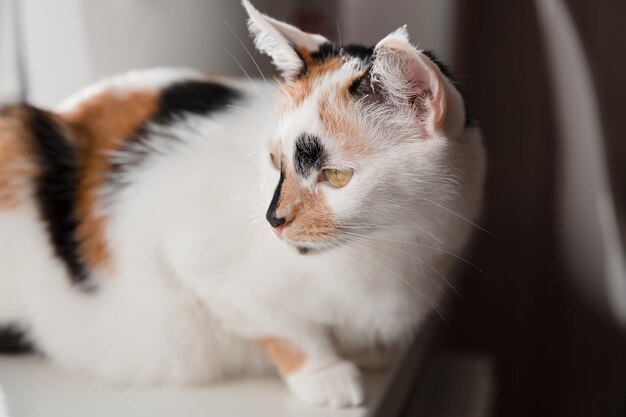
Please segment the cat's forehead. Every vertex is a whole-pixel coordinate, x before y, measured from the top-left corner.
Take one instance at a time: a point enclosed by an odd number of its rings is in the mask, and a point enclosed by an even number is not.
[[[336,130],[337,123],[335,119],[339,116],[343,120],[349,119],[349,102],[354,99],[350,96],[349,89],[355,79],[363,73],[370,63],[374,49],[352,45],[340,48],[330,44],[323,44],[318,51],[311,53],[304,51],[300,52],[306,65],[298,78],[282,85],[284,104],[275,139],[274,147],[284,147],[283,151],[291,150],[295,142],[303,133],[316,135],[323,138],[327,137],[331,130]]]
[[[321,45],[317,51],[311,52],[300,48],[297,53],[302,57],[303,65],[297,77],[281,85],[284,96],[287,100],[286,107],[287,111],[302,105],[307,99],[312,100],[319,99],[322,93],[329,94],[334,89],[338,94],[345,86],[345,82],[353,78],[368,67],[373,56],[373,47],[366,47],[355,45],[348,45],[342,48],[330,43],[326,43]]]

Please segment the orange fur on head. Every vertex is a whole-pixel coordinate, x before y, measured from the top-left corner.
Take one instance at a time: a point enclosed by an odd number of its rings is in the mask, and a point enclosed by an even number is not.
[[[333,213],[322,192],[313,190],[299,183],[297,173],[285,166],[285,178],[281,188],[281,196],[276,211],[277,217],[282,217],[286,219],[285,237],[295,242],[302,241],[321,241],[336,235],[336,231]]]
[[[342,57],[333,57],[319,62],[312,60],[310,53],[301,47],[298,51],[305,63],[307,70],[306,74],[302,77],[288,83],[279,83],[283,92],[289,99],[289,105],[294,108],[300,105],[304,100],[314,89],[317,81],[327,74],[340,68],[342,64]]]
[[[357,160],[363,157],[370,152],[370,148],[367,142],[365,133],[355,118],[355,109],[348,89],[351,82],[341,87],[335,92],[326,92],[320,100],[318,114],[321,124],[325,134],[337,142],[338,147],[341,151],[348,159]]]

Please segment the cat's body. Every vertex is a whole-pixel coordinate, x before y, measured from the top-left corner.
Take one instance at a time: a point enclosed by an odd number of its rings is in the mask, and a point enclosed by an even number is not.
[[[484,170],[484,158],[478,129],[467,124],[451,83],[443,79],[450,109],[445,128],[453,133],[395,145],[389,156],[377,146],[337,139],[337,150],[325,138],[355,135],[381,121],[371,105],[372,121],[363,116],[350,123],[345,120],[363,100],[346,101],[371,86],[355,84],[373,53],[345,68],[336,62],[357,57],[336,52],[307,61],[309,74],[287,89],[288,101],[274,84],[233,80],[194,71],[161,69],[136,72],[106,80],[67,101],[53,115],[30,107],[8,108],[0,120],[0,323],[20,327],[30,343],[59,365],[125,383],[204,383],[222,376],[260,371],[268,367],[267,353],[297,395],[311,402],[339,405],[359,404],[363,398],[357,370],[349,359],[406,342],[450,287],[446,277],[473,228],[469,221],[478,215]],[[350,183],[335,187],[309,179],[309,187],[294,181],[315,177],[323,166],[350,165]],[[290,247],[271,233],[264,216],[269,203],[267,219]],[[392,182],[387,176],[392,169],[412,172],[395,175]],[[387,115],[388,130],[400,122]],[[398,141],[412,133],[399,129]],[[269,152],[278,156],[273,167]],[[359,193],[345,200],[345,192]],[[376,97],[375,91],[361,97]]]

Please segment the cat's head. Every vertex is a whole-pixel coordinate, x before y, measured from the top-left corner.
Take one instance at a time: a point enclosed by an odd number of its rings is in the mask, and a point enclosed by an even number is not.
[[[461,96],[431,55],[412,47],[405,27],[401,27],[370,48],[358,46],[337,46],[321,35],[306,33],[295,27],[261,14],[245,0],[243,4],[249,15],[248,25],[256,46],[260,51],[269,55],[282,76],[281,88],[283,101],[278,124],[269,141],[264,170],[273,172],[264,176],[267,180],[264,185],[271,200],[266,216],[276,234],[304,253],[322,250],[376,230],[419,222],[420,198],[431,198],[434,193],[458,192],[447,181],[452,177],[447,143],[463,134],[465,127],[465,112]]]

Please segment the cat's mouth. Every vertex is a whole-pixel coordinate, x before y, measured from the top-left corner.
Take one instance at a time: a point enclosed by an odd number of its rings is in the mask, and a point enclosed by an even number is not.
[[[299,254],[304,255],[311,255],[320,253],[325,251],[330,248],[327,246],[317,245],[314,243],[306,242],[308,243],[300,242],[293,242],[287,240],[288,244],[293,247],[297,250]]]
[[[308,247],[302,246],[296,246],[297,251],[302,255],[304,255],[311,254],[314,250]]]
[[[321,241],[301,240],[295,240],[290,238],[283,235],[278,237],[282,239],[290,246],[297,250],[299,254],[303,255],[307,255],[318,254],[327,251],[336,245],[331,244],[332,239],[326,239]]]
[[[295,247],[299,254],[304,255],[313,255],[322,253],[327,251],[331,249],[330,247],[313,247],[307,246],[295,245]]]

